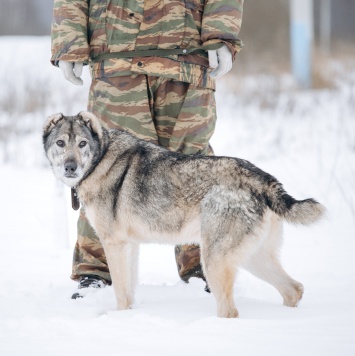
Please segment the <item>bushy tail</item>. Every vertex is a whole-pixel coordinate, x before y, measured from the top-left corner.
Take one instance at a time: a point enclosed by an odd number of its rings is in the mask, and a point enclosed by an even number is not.
[[[267,188],[269,188],[265,193],[266,202],[270,209],[290,223],[308,225],[318,221],[325,213],[325,207],[313,199],[307,199],[299,201],[295,199],[285,192],[280,182],[274,182]]]

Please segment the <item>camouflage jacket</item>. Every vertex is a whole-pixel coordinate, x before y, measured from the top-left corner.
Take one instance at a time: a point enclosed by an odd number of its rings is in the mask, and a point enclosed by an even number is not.
[[[208,58],[206,49],[212,49],[220,44],[226,44],[234,56],[241,49],[241,42],[238,38],[242,17],[243,0],[86,0],[54,0],[54,18],[52,26],[52,63],[62,60],[69,61],[78,61],[90,64],[93,78],[98,78],[122,75],[141,74],[166,77],[206,87],[214,88],[214,83],[209,74]],[[200,47],[204,49],[193,53],[183,53]]]

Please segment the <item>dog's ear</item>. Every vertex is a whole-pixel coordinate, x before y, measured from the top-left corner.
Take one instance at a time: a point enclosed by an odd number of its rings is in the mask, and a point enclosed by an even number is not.
[[[60,121],[64,118],[63,114],[59,113],[55,114],[54,114],[48,117],[45,122],[43,127],[43,131],[44,135],[49,134],[49,133],[55,126]]]
[[[99,120],[93,113],[85,111],[81,111],[78,115],[78,117],[82,119],[87,127],[93,132],[97,134],[100,138],[103,136],[103,128]]]

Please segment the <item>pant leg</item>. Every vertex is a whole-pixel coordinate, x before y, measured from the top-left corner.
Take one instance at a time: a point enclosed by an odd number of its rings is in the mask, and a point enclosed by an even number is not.
[[[186,154],[214,154],[209,144],[210,139],[214,132],[216,121],[216,110],[214,92],[212,89],[198,87],[192,84],[166,79],[162,79],[157,88],[151,87],[154,91],[154,108],[153,106],[155,128],[161,145],[172,151],[179,152]]]
[[[155,77],[147,77],[143,75],[128,77],[116,77],[93,81],[90,92],[88,109],[101,119],[106,126],[126,129],[138,137],[163,146],[171,150],[189,154],[199,153],[206,154],[212,151],[209,145],[209,140],[214,130],[216,116],[215,111],[214,92],[209,89],[199,88],[189,84]],[[82,275],[95,274],[111,283],[111,279],[101,244],[98,238],[90,226],[83,211],[78,220],[78,240],[74,253],[72,278],[77,279]],[[195,245],[184,245],[176,248],[176,260],[180,277],[185,280],[192,276],[203,277],[201,270],[199,255],[199,247]],[[102,252],[99,256],[95,255],[98,251]]]
[[[159,143],[170,150],[180,152],[186,154],[204,154],[213,155],[213,151],[209,144],[209,141],[214,131],[216,120],[216,111],[214,95],[214,91],[210,89],[202,88],[186,83],[162,79],[154,82],[150,86],[151,94],[154,98],[153,102],[154,120],[158,137]],[[181,279],[187,282],[190,277],[195,277],[204,278],[200,261],[200,249],[198,245],[179,245],[175,247],[175,255],[178,272]]]
[[[93,80],[90,91],[89,98],[88,110],[93,113],[109,128],[118,128],[126,130],[139,138],[153,143],[158,144],[158,139],[154,123],[152,119],[151,104],[147,87],[147,77],[143,75],[127,76],[107,78],[97,80]]]
[[[103,80],[93,80],[90,90],[89,97],[88,110],[94,113],[107,127],[125,129],[140,138],[158,144],[158,140],[151,114],[151,104],[148,96],[146,75],[135,76],[107,78]],[[78,224],[78,237],[74,252],[72,271],[71,279],[77,280],[80,276],[91,275],[96,275],[111,283],[111,279],[105,255],[100,241],[88,221],[83,210],[82,210],[79,217]]]
[[[83,209],[81,209],[79,219],[78,218],[77,231],[78,235],[74,251],[72,273],[71,277],[73,280],[77,280],[84,275],[96,275],[103,279],[109,284],[111,284],[111,279],[104,250],[96,234],[88,222]]]

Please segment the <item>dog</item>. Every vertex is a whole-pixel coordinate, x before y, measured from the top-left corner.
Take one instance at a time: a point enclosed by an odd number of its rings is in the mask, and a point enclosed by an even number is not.
[[[190,244],[199,243],[201,250],[201,262],[208,285],[216,300],[218,316],[228,318],[238,317],[238,312],[234,302],[233,289],[237,269],[243,267],[256,276],[274,286],[282,296],[284,305],[292,307],[297,306],[303,295],[303,286],[284,271],[279,260],[279,250],[282,240],[282,224],[284,220],[290,223],[307,225],[317,221],[324,215],[325,208],[313,199],[297,200],[286,193],[281,184],[272,176],[245,160],[236,158],[195,155],[186,155],[174,152],[137,138],[125,131],[116,129],[106,129],[92,113],[84,111],[75,116],[53,115],[46,120],[43,130],[44,149],[55,176],[68,186],[76,189],[80,202],[85,210],[88,219],[101,241],[107,258],[119,310],[132,308],[137,279],[139,244],[144,243]]]

